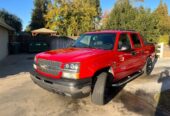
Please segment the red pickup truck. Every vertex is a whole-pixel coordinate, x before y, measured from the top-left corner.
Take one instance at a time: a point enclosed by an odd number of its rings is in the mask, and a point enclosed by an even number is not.
[[[31,74],[31,77],[34,82],[41,87],[49,91],[74,98],[79,98],[87,96],[91,93],[92,98],[92,102],[99,104],[104,104],[105,96],[105,91],[107,87],[112,87],[125,85],[128,82],[139,76],[144,75],[149,75],[153,69],[155,56],[155,48],[153,44],[147,44],[142,38],[138,32],[133,31],[111,30],[104,30],[106,31],[89,32],[84,34],[69,48],[54,50],[49,51],[37,54],[35,57],[33,67],[34,65],[34,70]],[[112,76],[107,77],[110,73]]]

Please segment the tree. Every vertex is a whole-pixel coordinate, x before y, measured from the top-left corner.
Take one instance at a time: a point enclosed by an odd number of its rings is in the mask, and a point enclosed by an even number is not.
[[[34,8],[32,14],[31,22],[28,28],[26,28],[32,30],[45,27],[46,23],[44,16],[47,12],[47,7],[50,2],[50,0],[34,0]]]
[[[95,30],[97,29],[100,29],[101,28],[100,24],[102,12],[101,13],[102,10],[100,4],[100,0],[89,0],[89,2],[92,6],[93,4],[93,8],[94,6],[97,14],[98,15],[94,18]]]
[[[106,25],[105,28],[110,29],[119,29],[134,30],[139,31],[142,35],[142,36],[148,40],[153,42],[157,42],[157,38],[159,34],[158,23],[158,22],[157,18],[153,15],[149,9],[144,9],[143,7],[137,8],[132,6],[130,0],[120,0],[118,1],[117,1],[113,8],[105,25]]]
[[[105,10],[102,16],[101,15],[100,25],[100,29],[105,29],[109,26],[107,25],[106,25],[108,21],[110,12],[106,10],[106,12]],[[106,28],[106,26],[107,26],[107,27]]]
[[[137,13],[135,9],[132,6],[129,1],[130,0],[120,0],[118,1],[117,1],[112,10],[109,17],[106,28],[111,29],[121,29],[119,28],[126,29],[133,29],[132,24],[133,26],[134,20],[135,18]]]
[[[95,7],[97,14],[97,16],[101,16],[101,11],[100,0],[88,0],[89,3]]]
[[[159,18],[159,25],[158,23],[160,31],[162,35],[167,34],[169,33],[170,29],[170,19],[168,13],[168,8],[166,4],[161,1],[163,0],[161,0],[159,5],[157,9],[155,10],[153,14],[157,17],[158,20]]]
[[[146,39],[151,42],[157,43],[158,42],[158,38],[160,34],[158,24],[159,20],[156,17],[156,16],[151,13],[150,9],[145,9],[142,7],[141,7],[137,9],[138,12],[134,21],[134,25],[133,28],[141,33],[142,36]]]
[[[71,36],[74,35],[78,35],[84,32],[92,30],[94,27],[93,21],[97,14],[95,7],[85,0],[74,0],[70,1],[66,0],[55,0],[55,1],[50,4],[49,4],[47,16],[46,14],[45,18],[47,22],[47,23],[46,27],[56,31],[61,35],[67,35]]]
[[[4,10],[0,10],[0,18],[4,19],[5,23],[12,27],[17,31],[15,32],[21,32],[22,30],[22,22],[20,18],[15,15],[10,13],[3,9]]]

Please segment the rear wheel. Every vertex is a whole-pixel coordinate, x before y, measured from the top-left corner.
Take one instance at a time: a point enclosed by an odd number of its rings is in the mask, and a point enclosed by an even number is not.
[[[108,73],[106,72],[102,72],[101,75],[100,73],[98,77],[97,75],[97,80],[94,87],[91,98],[93,103],[94,103],[98,105],[104,105],[105,103],[105,97],[106,93],[104,92],[107,92],[106,87]]]
[[[150,75],[152,71],[154,66],[153,62],[151,58],[148,58],[145,65],[143,69],[144,73],[142,76],[143,77]]]

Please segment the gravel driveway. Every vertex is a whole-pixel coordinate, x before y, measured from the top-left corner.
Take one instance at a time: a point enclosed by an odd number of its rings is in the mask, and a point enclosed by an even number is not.
[[[114,89],[113,91],[114,95],[108,104],[104,106],[98,106],[91,103],[90,96],[86,98],[82,99],[75,100],[70,98],[47,92],[47,91],[42,89],[33,83],[30,78],[29,72],[32,68],[32,64],[34,55],[14,55],[8,57],[2,62],[0,64],[0,116],[105,116],[123,116],[121,115],[128,116],[138,116],[142,115],[149,116],[157,114],[157,115],[162,114],[168,115],[170,108],[168,104],[167,106],[167,101],[162,101],[165,103],[161,103],[161,97],[165,98],[163,92],[166,91],[166,96],[168,96],[170,92],[167,92],[170,88],[170,78],[168,74],[170,70],[170,59],[164,59],[158,61],[152,75],[153,76],[141,78],[136,79],[125,86],[121,91]]]

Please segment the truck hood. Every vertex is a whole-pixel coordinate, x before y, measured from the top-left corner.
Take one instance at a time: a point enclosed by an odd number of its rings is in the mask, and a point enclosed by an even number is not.
[[[41,53],[37,55],[37,58],[42,58],[44,59],[57,61],[64,62],[79,62],[85,59],[93,57],[97,55],[100,55],[106,53],[107,50],[98,49],[84,48],[65,48],[67,49],[63,49],[53,50]]]

